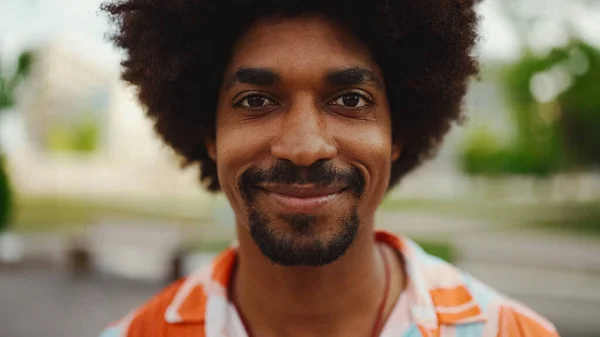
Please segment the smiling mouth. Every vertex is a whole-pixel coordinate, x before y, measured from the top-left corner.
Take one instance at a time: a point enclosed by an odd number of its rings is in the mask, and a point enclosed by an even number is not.
[[[287,212],[302,213],[313,213],[329,205],[341,197],[341,195],[349,188],[345,186],[334,186],[320,187],[314,184],[306,185],[273,185],[267,184],[259,186],[259,189],[265,193],[277,206]]]

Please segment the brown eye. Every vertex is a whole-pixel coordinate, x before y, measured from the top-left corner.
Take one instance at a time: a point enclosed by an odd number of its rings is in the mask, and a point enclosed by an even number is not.
[[[342,101],[344,105],[348,106],[355,107],[360,103],[360,96],[356,94],[347,94],[342,97]]]
[[[263,106],[266,101],[267,100],[263,97],[259,96],[252,96],[247,98],[247,102],[248,106],[253,107],[258,107]]]
[[[329,104],[337,105],[350,108],[360,108],[366,106],[372,102],[366,98],[362,95],[357,93],[346,93],[337,98]]]
[[[253,94],[245,97],[236,104],[236,106],[239,106],[249,108],[261,108],[261,107],[274,105],[275,104],[271,100],[264,96],[260,95]]]

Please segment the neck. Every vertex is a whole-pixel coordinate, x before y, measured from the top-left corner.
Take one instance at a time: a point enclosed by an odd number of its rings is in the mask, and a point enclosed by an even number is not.
[[[272,264],[260,251],[245,228],[238,225],[239,253],[238,265],[233,285],[238,308],[246,319],[253,336],[291,336],[308,335],[331,336],[369,336],[375,323],[378,308],[383,299],[385,280],[384,262],[377,250],[372,224],[365,223],[360,229],[352,246],[340,259],[326,266],[318,267],[287,267]],[[394,286],[390,297],[396,298],[399,293],[399,281],[398,287]],[[399,275],[394,275],[392,282],[400,280]],[[398,272],[400,268],[393,268],[391,272]]]

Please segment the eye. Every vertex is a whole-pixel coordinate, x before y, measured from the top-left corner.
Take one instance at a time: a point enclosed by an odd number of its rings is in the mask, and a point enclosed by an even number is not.
[[[246,108],[255,109],[267,106],[273,106],[277,104],[270,99],[262,95],[255,94],[251,94],[244,97],[233,105],[237,107],[242,107]]]
[[[360,108],[368,105],[372,103],[372,101],[368,99],[363,95],[354,92],[350,92],[352,93],[347,93],[340,96],[331,102],[329,104],[336,105],[351,108]]]

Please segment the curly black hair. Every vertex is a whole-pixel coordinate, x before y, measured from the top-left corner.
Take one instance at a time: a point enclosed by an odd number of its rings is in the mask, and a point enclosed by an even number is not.
[[[204,142],[205,135],[213,136],[218,95],[222,78],[236,40],[258,19],[271,16],[288,17],[302,14],[317,13],[339,22],[367,45],[383,73],[392,117],[393,139],[402,139],[403,151],[399,159],[392,164],[389,188],[393,187],[406,174],[435,153],[452,123],[462,119],[462,105],[470,77],[478,72],[478,63],[471,53],[477,37],[476,31],[477,17],[475,9],[478,0],[206,0],[117,0],[101,5],[116,29],[111,36],[112,41],[127,52],[127,56],[122,62],[122,78],[137,87],[140,100],[153,120],[157,132],[184,160],[185,164],[200,163],[200,179],[211,192],[220,190],[215,162],[209,157]]]

